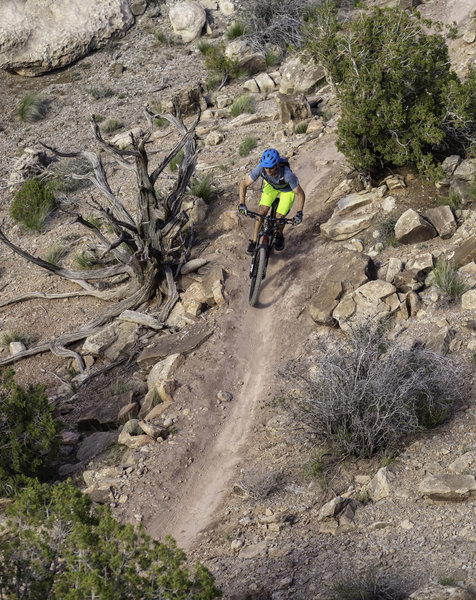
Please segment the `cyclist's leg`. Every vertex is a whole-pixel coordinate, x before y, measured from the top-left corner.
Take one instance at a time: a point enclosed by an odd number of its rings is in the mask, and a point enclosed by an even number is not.
[[[293,206],[295,195],[294,190],[289,192],[281,192],[276,216],[279,218],[285,217],[289,212]],[[280,223],[277,227],[277,231],[281,236],[283,233],[285,223]]]
[[[279,194],[279,190],[274,189],[271,185],[266,182],[264,185],[258,209],[258,213],[263,216],[264,216],[268,213],[269,209],[278,195]],[[259,232],[261,228],[261,221],[256,221],[255,225],[254,236],[253,241],[256,242]]]

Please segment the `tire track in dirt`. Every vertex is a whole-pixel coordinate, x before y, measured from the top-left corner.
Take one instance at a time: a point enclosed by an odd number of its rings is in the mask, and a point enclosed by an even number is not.
[[[249,431],[254,421],[254,412],[269,370],[270,356],[261,350],[269,344],[272,330],[273,308],[259,310],[243,307],[241,314],[245,325],[237,339],[233,340],[236,362],[250,365],[243,378],[243,384],[234,400],[232,410],[217,437],[212,438],[214,432],[210,431],[210,438],[213,442],[207,449],[193,464],[193,475],[190,471],[186,487],[182,492],[180,505],[170,516],[167,526],[167,532],[175,538],[179,546],[185,550],[189,550],[199,534],[211,521],[215,512],[229,490],[229,483],[241,458],[240,450],[245,442]],[[158,524],[152,523],[149,528],[151,535],[155,537]],[[247,289],[243,295],[243,305],[247,300]]]

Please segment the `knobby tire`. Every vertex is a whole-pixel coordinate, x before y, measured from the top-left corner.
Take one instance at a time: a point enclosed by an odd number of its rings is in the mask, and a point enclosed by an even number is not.
[[[266,264],[266,251],[265,247],[259,247],[257,255],[255,261],[256,261],[253,275],[251,279],[251,284],[250,288],[249,301],[250,306],[255,306],[258,299],[260,289],[263,278],[263,274],[265,270]]]

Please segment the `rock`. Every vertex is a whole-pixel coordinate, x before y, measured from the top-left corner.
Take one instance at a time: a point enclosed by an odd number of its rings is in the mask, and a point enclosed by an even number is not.
[[[343,291],[343,286],[341,281],[323,281],[317,292],[312,297],[309,306],[309,312],[311,317],[316,323],[326,325],[332,325],[334,322],[333,312],[338,304]]]
[[[8,344],[9,351],[10,356],[14,356],[26,350],[26,346],[23,342],[19,341],[13,341]]]
[[[202,278],[201,284],[202,292],[206,302],[209,306],[213,306],[217,303],[215,299],[215,292],[217,288],[222,289],[224,283],[225,277],[225,272],[222,267],[217,265],[212,267],[206,275]]]
[[[226,231],[230,231],[233,230],[239,226],[241,221],[240,216],[237,210],[227,210],[222,213],[222,218],[223,226]]]
[[[376,474],[372,479],[368,486],[368,492],[369,496],[373,502],[377,502],[382,499],[390,495],[392,486],[395,480],[396,476],[395,472],[389,467],[383,467],[378,470]]]
[[[476,596],[471,592],[459,586],[452,585],[450,586],[442,585],[435,583],[430,583],[415,591],[409,596],[409,600],[475,600]]]
[[[88,495],[93,502],[104,504],[111,502],[114,498],[115,493],[117,493],[121,482],[121,478],[115,478],[111,479],[105,479],[96,482],[84,490],[84,493]]]
[[[2,3],[2,15],[0,27],[0,67],[24,76],[36,76],[68,65],[93,51],[103,47],[114,36],[123,35],[135,22],[127,0],[102,0],[98,3],[93,0],[37,0],[30,2],[7,0]]]
[[[244,83],[243,88],[253,93],[262,93],[266,94],[274,90],[277,86],[275,81],[271,78],[269,74],[265,73],[261,73],[255,77],[255,78]]]
[[[189,219],[189,224],[193,224],[196,225],[204,222],[206,218],[208,210],[208,206],[202,198],[194,197],[192,196],[185,199],[182,204],[182,209],[187,212]]]
[[[254,52],[256,53],[247,54],[241,58],[238,62],[238,68],[244,70],[251,76],[266,70],[267,66],[266,62],[266,58],[264,54],[258,52]],[[272,89],[274,89],[274,84]]]
[[[455,169],[457,168],[461,161],[461,157],[457,155],[452,155],[445,158],[441,165],[447,176],[450,177],[454,174]]]
[[[222,143],[225,139],[225,137],[223,133],[219,131],[215,130],[210,132],[207,136],[205,140],[205,145],[208,146],[216,146]]]
[[[450,207],[446,205],[428,209],[426,212],[426,216],[429,221],[435,228],[442,239],[446,239],[451,237],[455,233],[457,226],[453,213]]]
[[[472,475],[450,474],[445,474],[441,475],[432,475],[425,478],[419,485],[419,492],[424,496],[434,500],[460,501],[476,494],[476,478]]]
[[[261,556],[265,556],[267,553],[267,541],[263,541],[252,545],[247,546],[241,549],[239,553],[239,557],[243,559],[249,559],[256,558]]]
[[[303,64],[298,57],[287,62],[284,66],[279,90],[281,94],[289,95],[291,96],[297,93],[311,93],[315,91],[320,87],[325,84],[325,77],[323,69],[312,61]]]
[[[168,432],[167,428],[166,428],[161,425],[156,424],[149,420],[139,420],[139,426],[143,431],[147,435],[155,440],[160,437],[164,439],[168,436]]]
[[[411,257],[408,261],[406,265],[406,270],[416,272],[417,277],[419,277],[427,274],[433,269],[434,265],[433,261],[433,257],[431,253],[425,253],[423,254],[418,254]]]
[[[233,2],[230,0],[218,0],[218,3],[220,11],[225,16],[230,16],[234,13],[235,9]]]
[[[402,261],[398,258],[390,257],[388,263],[385,275],[385,281],[390,282],[388,283],[393,283],[395,278],[397,274],[401,272],[403,265]]]
[[[119,434],[118,443],[132,449],[136,449],[155,442],[153,439],[147,435],[135,435],[133,436],[128,433],[124,431]]]
[[[395,275],[393,282],[398,291],[405,293],[412,291],[417,291],[421,289],[424,285],[424,275],[420,274],[418,270],[413,269],[400,272]]]
[[[368,256],[350,251],[345,251],[340,259],[330,266],[322,278],[321,284],[318,290],[311,298],[309,306],[309,310],[312,318],[319,323],[329,325],[333,323],[336,318],[335,310],[341,295],[352,291],[361,285],[368,281],[369,276],[374,276],[375,266],[373,262]]]
[[[110,143],[120,149],[124,149],[132,146],[132,141],[131,136],[137,139],[139,136],[143,135],[143,131],[140,127],[136,127],[127,131],[118,133],[113,137],[111,138]]]
[[[171,354],[186,354],[195,348],[211,335],[212,329],[204,322],[200,322],[186,327],[176,334],[163,335],[158,338],[141,352],[137,360],[138,363],[141,368],[149,368],[163,358]]]
[[[121,432],[123,432],[127,433],[131,435],[139,435],[142,431],[139,426],[139,420],[135,418],[131,418],[130,420],[125,423],[121,430]]]
[[[448,466],[448,470],[451,473],[460,474],[464,474],[469,472],[476,473],[476,450],[472,450],[465,453],[456,459]]]
[[[372,302],[376,302],[385,298],[395,293],[396,289],[394,285],[388,282],[380,280],[373,280],[375,281],[370,281],[361,286],[355,292],[360,294]]]
[[[461,297],[462,309],[465,310],[472,310],[472,311],[476,310],[476,290],[472,290],[466,291]]]
[[[200,110],[204,111],[207,107],[207,103],[204,97],[202,87],[200,83],[194,83],[182,88],[178,93],[163,101],[163,112],[169,113],[177,115],[177,108],[183,117],[195,114]]]
[[[82,462],[86,462],[105,451],[109,447],[117,442],[118,434],[115,432],[94,432],[82,441],[78,450],[77,455],[78,460]]]
[[[476,157],[471,159],[467,159],[462,161],[455,170],[453,175],[456,179],[460,179],[468,182],[472,182],[476,176]]]
[[[340,198],[330,219],[326,222],[321,224],[321,231],[329,238],[339,241],[348,239],[356,235],[368,227],[378,210],[381,199],[376,190],[364,191],[352,193]]]
[[[204,306],[207,302],[203,290],[202,285],[198,282],[194,282],[187,288],[185,292],[181,298],[185,311],[193,316],[197,316],[201,313]]]
[[[472,235],[459,246],[455,251],[452,260],[453,264],[457,267],[460,267],[476,260],[476,235]]]
[[[220,401],[225,402],[229,402],[233,400],[233,395],[229,392],[220,390],[217,394],[217,397]]]
[[[82,351],[85,354],[91,354],[94,356],[103,356],[107,358],[112,362],[118,359],[121,354],[129,352],[137,343],[138,325],[134,323],[118,322],[112,322],[97,333],[90,336],[84,341]]]
[[[118,424],[125,423],[131,419],[135,419],[137,416],[140,408],[138,402],[131,402],[121,408],[118,414],[117,419]]]
[[[150,315],[140,312],[136,311],[126,310],[119,315],[118,320],[121,321],[132,323],[156,330],[159,330],[163,328],[163,324],[156,318]]]
[[[338,496],[329,501],[320,508],[317,518],[319,522],[330,518],[335,518],[345,507],[349,503],[349,499]]]
[[[182,266],[180,271],[181,275],[185,275],[196,271],[207,264],[209,261],[203,258],[196,258],[189,261]]]
[[[73,446],[77,445],[80,439],[80,434],[76,432],[73,432],[65,431],[61,433],[61,444],[65,446]]]
[[[172,5],[169,10],[169,18],[174,32],[180,35],[183,42],[188,43],[200,37],[201,32],[206,22],[206,13],[204,8],[195,2],[188,0]]]
[[[119,421],[118,419],[120,411],[123,407],[132,403],[133,392],[131,391],[122,394],[113,396],[113,395],[105,397],[78,420],[77,426],[79,431],[104,430],[109,430],[117,428]]]
[[[147,7],[147,1],[145,0],[129,0],[130,7],[131,11],[134,16],[139,16],[143,15]]]
[[[395,225],[395,235],[398,241],[403,244],[411,244],[423,242],[436,236],[437,233],[433,225],[424,219],[413,209],[409,209],[403,213]]]
[[[155,364],[151,370],[147,378],[147,382],[149,391],[156,389],[160,382],[172,380],[177,369],[184,363],[184,359],[183,355],[177,353],[168,356],[167,358]]]
[[[447,354],[449,350],[450,344],[455,335],[455,330],[449,327],[439,327],[435,330],[430,332],[427,336],[425,343],[425,348],[429,350],[443,355]]]
[[[283,125],[292,121],[299,122],[311,118],[312,115],[309,103],[304,95],[287,96],[283,94],[279,93],[276,97],[279,119]]]

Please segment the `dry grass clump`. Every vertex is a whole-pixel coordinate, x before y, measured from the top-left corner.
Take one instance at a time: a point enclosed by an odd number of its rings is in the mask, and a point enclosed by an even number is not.
[[[446,357],[417,345],[409,349],[387,338],[384,326],[369,321],[350,328],[346,338],[333,346],[324,348],[306,367],[295,367],[294,373],[298,388],[294,404],[298,418],[307,423],[316,435],[318,442],[326,446],[337,455],[353,455],[359,457],[370,457],[380,451],[390,452],[400,446],[403,436],[440,424],[448,417],[454,404],[462,399],[466,391],[464,384],[464,369]]]

